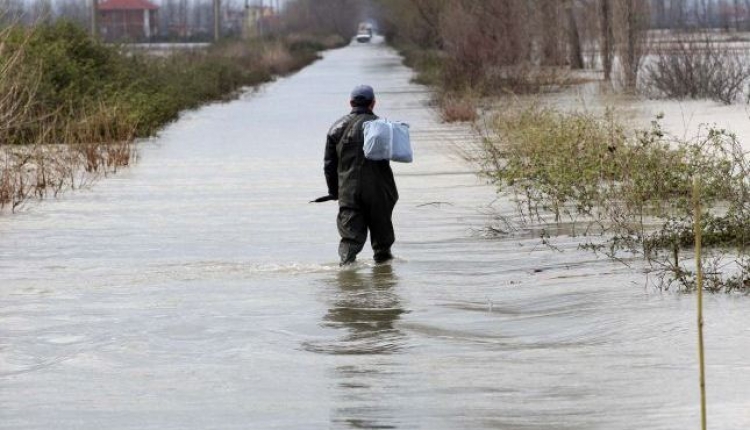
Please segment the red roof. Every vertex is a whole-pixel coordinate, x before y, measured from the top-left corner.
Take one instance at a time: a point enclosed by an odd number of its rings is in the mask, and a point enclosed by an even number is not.
[[[147,0],[106,0],[98,5],[98,10],[157,10],[158,6],[155,5]]]

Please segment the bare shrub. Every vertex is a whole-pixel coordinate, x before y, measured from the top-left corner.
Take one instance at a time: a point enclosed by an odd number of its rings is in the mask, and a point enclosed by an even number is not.
[[[464,87],[473,87],[478,85],[482,80],[486,63],[495,62],[493,55],[494,47],[482,32],[479,23],[479,18],[468,9],[460,2],[456,2],[447,8],[442,18],[441,32],[447,55],[443,72],[444,83],[448,90],[454,90]]]
[[[477,99],[468,95],[447,94],[442,96],[440,100],[441,116],[444,122],[458,122],[462,121],[467,122],[474,121],[478,118],[477,107]]]
[[[136,129],[135,124],[125,125],[127,121],[113,122],[113,117],[119,115],[116,109],[103,108],[99,111],[93,112],[87,115],[81,114],[81,119],[77,122],[66,126],[62,135],[54,125],[45,127],[38,135],[36,143],[24,145],[0,145],[0,210],[7,207],[14,210],[30,199],[35,198],[55,197],[66,190],[80,188],[90,184],[97,179],[130,164],[135,154],[133,143]],[[47,124],[54,124],[54,120],[48,120]]]
[[[652,96],[657,97],[681,99],[709,99],[730,104],[740,99],[750,76],[750,59],[744,51],[725,43],[713,41],[709,34],[687,34],[681,33],[673,40],[660,43],[655,52],[655,59],[644,67],[643,91]]]
[[[590,4],[571,1],[547,0],[532,2],[525,0],[378,0],[386,35],[400,50],[409,65],[417,69],[419,82],[435,86],[440,90],[453,94],[465,92],[480,96],[488,96],[511,93],[532,93],[554,89],[569,82],[566,76],[571,67],[580,67],[582,51],[578,18]]]
[[[464,0],[447,5],[442,17],[440,30],[444,48],[442,86],[449,91],[469,91],[484,95],[504,93],[535,93],[567,84],[568,68],[564,67],[566,38],[561,36],[563,25],[555,14],[559,7],[555,2],[545,2],[544,12],[535,11],[524,2],[516,0],[505,0],[493,2],[482,2],[474,0]]]
[[[450,0],[378,0],[377,3],[381,8],[378,18],[380,30],[389,40],[401,46],[413,46],[429,50],[442,49],[442,38],[440,34],[441,19],[446,6]]]
[[[261,62],[264,67],[276,74],[284,74],[288,73],[296,67],[297,61],[290,53],[286,46],[281,43],[268,43],[263,46],[261,57]]]
[[[88,113],[84,112],[80,114],[81,119],[67,127],[67,133],[63,138],[62,142],[72,150],[78,153],[80,161],[75,162],[88,173],[106,174],[111,171],[116,171],[119,167],[129,165],[134,152],[132,143],[136,136],[137,124],[129,121],[121,113],[117,106],[99,104],[95,111]]]
[[[17,145],[0,147],[0,210],[9,208],[13,211],[30,199],[42,199],[48,197],[55,197],[66,190],[81,188],[91,184],[100,177],[116,170],[118,166],[124,166],[129,164],[134,154],[131,143],[126,142],[119,143],[62,145]]]

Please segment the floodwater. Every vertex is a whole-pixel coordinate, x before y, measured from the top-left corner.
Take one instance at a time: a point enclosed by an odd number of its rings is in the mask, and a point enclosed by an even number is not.
[[[471,139],[467,128],[438,124],[425,89],[410,83],[411,72],[381,43],[334,50],[309,68],[232,101],[189,112],[140,149],[140,162],[129,170],[59,200],[30,205],[20,214],[0,217],[0,429],[679,429],[699,427],[699,403],[694,296],[649,289],[641,271],[576,251],[574,239],[557,240],[564,253],[549,250],[532,237],[486,238],[480,233],[496,212],[510,216],[510,209],[455,153]],[[307,204],[326,190],[322,170],[323,138],[330,123],[346,112],[348,91],[359,83],[371,83],[379,93],[379,114],[411,123],[416,156],[415,164],[394,166],[401,195],[395,214],[397,261],[376,267],[367,249],[354,269],[337,268],[336,204]],[[705,298],[709,424],[712,429],[750,429],[750,297],[717,295]]]

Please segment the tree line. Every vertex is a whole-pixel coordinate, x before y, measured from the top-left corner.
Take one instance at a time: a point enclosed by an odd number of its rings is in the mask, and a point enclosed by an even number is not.
[[[357,24],[364,16],[367,8],[365,2],[357,0],[222,0],[220,4],[222,28],[222,37],[235,38],[241,37],[249,8],[262,7],[272,10],[274,17],[268,19],[263,23],[264,29],[269,35],[292,32],[321,35],[336,35],[348,39],[356,32]],[[213,0],[150,0],[159,7],[158,16],[158,34],[153,37],[151,41],[212,41],[214,16]],[[91,0],[0,0],[0,24],[19,24],[31,25],[39,23],[50,23],[60,20],[72,22],[87,28],[91,21]]]
[[[377,0],[380,7],[380,21],[387,36],[401,46],[440,51],[445,56],[443,76],[449,86],[462,82],[474,87],[483,85],[491,87],[514,81],[513,66],[518,74],[526,73],[525,67],[565,66],[572,69],[601,68],[606,79],[611,80],[615,59],[619,59],[621,78],[627,87],[633,86],[642,56],[645,31],[651,27],[650,4],[649,0],[498,0],[490,2],[476,0]]]
[[[678,30],[713,29],[733,31],[750,29],[750,0],[493,0],[373,0],[382,30],[388,38],[408,54],[410,49],[439,52],[441,57],[443,85],[449,87],[466,85],[475,89],[498,88],[520,90],[525,82],[521,78],[532,67],[560,66],[575,70],[586,68],[601,70],[604,80],[614,81],[628,91],[634,91],[652,30]]]
[[[750,0],[696,0],[692,1],[676,0],[651,0],[650,4],[653,17],[653,24],[655,28],[667,29],[672,28],[684,28],[690,26],[698,26],[706,28],[720,28],[726,30],[738,30],[745,31],[750,30]]]

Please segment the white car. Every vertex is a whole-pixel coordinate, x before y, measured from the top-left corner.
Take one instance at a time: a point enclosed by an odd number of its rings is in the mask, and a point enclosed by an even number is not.
[[[356,36],[356,40],[361,43],[366,43],[371,41],[373,34],[372,24],[367,23],[360,23],[358,28],[358,32]]]
[[[361,43],[365,43],[370,42],[372,37],[371,33],[367,32],[368,33],[358,33],[356,37],[356,40]]]

